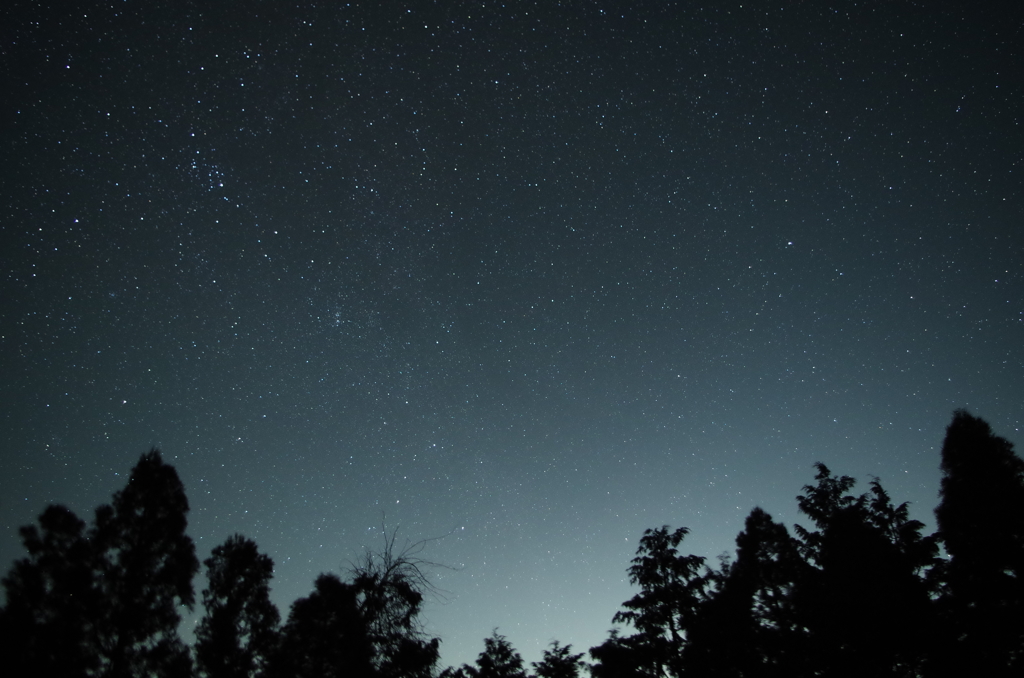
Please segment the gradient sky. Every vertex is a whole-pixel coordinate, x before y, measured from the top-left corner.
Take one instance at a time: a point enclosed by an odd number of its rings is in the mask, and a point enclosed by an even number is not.
[[[443,536],[421,555],[458,569],[436,571],[435,582],[449,593],[426,608],[427,629],[441,636],[444,665],[472,661],[495,626],[531,661],[552,638],[584,650],[602,641],[621,602],[632,596],[625,573],[643,529],[667,524],[692,528],[682,549],[716,561],[757,504],[788,524],[800,521],[793,501],[819,461],[866,484],[872,474],[927,522],[937,501],[939,448],[953,409],[965,406],[1015,443],[1024,424],[1024,211],[1022,207],[1022,22],[983,3],[743,2],[194,2],[6,3],[0,11],[3,165],[0,171],[0,566],[23,554],[16,531],[55,501],[85,516],[122,486],[139,455],[156,445],[177,468],[191,500],[190,528],[201,558],[235,531],[252,538],[276,561],[273,597],[282,609],[311,590],[313,578],[380,546],[382,521],[410,540]]]

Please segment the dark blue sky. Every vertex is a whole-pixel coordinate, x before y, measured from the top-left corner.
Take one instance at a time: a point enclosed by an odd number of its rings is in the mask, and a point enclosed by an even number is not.
[[[624,574],[643,529],[668,524],[692,528],[683,549],[711,558],[726,550],[755,504],[792,525],[796,497],[818,460],[867,484],[871,474],[925,521],[938,498],[938,447],[953,409],[965,406],[1014,442],[1024,421],[1024,236],[1021,232],[1022,64],[1020,17],[956,3],[744,3],[410,2],[298,3],[91,2],[73,11],[16,3],[1,10],[4,162],[0,210],[1,564],[21,555],[17,532],[50,502],[66,503],[84,516],[121,486],[140,453],[158,445],[186,482],[200,557],[237,530],[252,538],[276,561],[274,596],[281,608],[310,591],[314,577],[380,545],[381,517],[411,540],[444,535],[423,556],[460,568],[436,576],[449,599],[426,610],[446,663],[471,661],[495,626],[531,661],[552,638],[584,650],[602,640],[620,603],[632,595]]]

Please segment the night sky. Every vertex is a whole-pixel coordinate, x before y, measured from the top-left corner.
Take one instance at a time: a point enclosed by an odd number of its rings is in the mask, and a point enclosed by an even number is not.
[[[583,651],[603,640],[619,605],[633,594],[625,573],[645,527],[690,526],[683,550],[717,561],[756,504],[789,525],[801,521],[794,499],[820,462],[867,485],[871,475],[930,526],[939,486],[939,447],[954,408],[966,407],[1011,441],[1024,444],[1023,22],[984,3],[829,2],[142,2],[6,3],[0,12],[3,155],[0,212],[0,567],[23,555],[16,530],[54,501],[87,518],[121,486],[140,455],[155,445],[178,470],[191,500],[190,527],[200,559],[235,531],[252,538],[276,562],[273,597],[281,609],[312,590],[313,578],[381,546],[381,524],[399,528],[399,541],[438,537],[421,556],[458,569],[435,571],[434,582],[448,593],[424,610],[429,631],[441,636],[443,665],[472,661],[495,626],[532,662],[553,638]]]

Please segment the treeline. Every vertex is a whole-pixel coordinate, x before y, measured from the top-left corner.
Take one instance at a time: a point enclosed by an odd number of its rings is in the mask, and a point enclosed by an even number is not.
[[[195,646],[189,649],[178,635],[181,606],[191,610],[194,604],[193,579],[199,568],[193,541],[186,534],[188,502],[177,472],[153,449],[133,469],[126,487],[114,495],[112,504],[99,507],[91,528],[64,506],[49,506],[35,524],[19,530],[29,557],[17,561],[3,581],[7,601],[0,613],[0,661],[6,677],[188,678],[195,675],[213,678],[296,678],[334,676],[361,678],[429,678],[437,674],[439,639],[426,637],[418,621],[424,591],[430,588],[417,557],[418,545],[396,554],[393,533],[380,554],[371,553],[350,571],[348,581],[334,574],[320,574],[310,595],[294,602],[284,625],[268,594],[274,564],[252,541],[236,534],[217,547],[206,561],[207,587],[202,593],[203,615],[197,627]]]
[[[207,582],[193,648],[178,637],[179,609],[195,604],[192,580],[199,569],[193,542],[185,533],[188,503],[177,473],[154,451],[142,456],[125,487],[97,511],[91,527],[61,505],[48,507],[35,525],[20,529],[29,556],[16,562],[3,581],[7,597],[0,614],[0,661],[6,676],[277,678],[340,676],[360,678],[577,678],[585,670],[594,678],[881,676],[941,678],[948,676],[1024,676],[1024,464],[1008,441],[993,434],[987,422],[958,410],[946,432],[941,459],[942,479],[935,534],[925,535],[923,523],[909,519],[907,503],[895,505],[876,478],[865,494],[852,493],[855,481],[818,464],[815,480],[796,500],[808,523],[790,530],[756,507],[737,538],[736,555],[711,568],[705,558],[679,552],[687,528],[647,529],[627,573],[639,592],[615,614],[609,637],[585,656],[555,642],[529,670],[507,639],[494,631],[474,664],[440,669],[439,640],[425,634],[419,620],[424,594],[431,589],[416,547],[396,552],[394,536],[342,576],[320,574],[310,595],[294,602],[284,623],[268,596],[274,563],[252,541],[235,534],[206,559]]]

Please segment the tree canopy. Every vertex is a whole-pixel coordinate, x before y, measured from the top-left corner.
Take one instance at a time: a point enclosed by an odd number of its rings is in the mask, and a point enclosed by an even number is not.
[[[877,477],[871,480],[868,493],[853,494],[854,478],[834,475],[824,464],[816,464],[815,483],[804,487],[796,505],[812,524],[794,526],[794,535],[759,508],[754,508],[737,540],[736,560],[726,559],[718,569],[703,568],[703,558],[680,554],[677,548],[688,530],[665,527],[645,532],[628,575],[641,593],[625,602],[612,621],[628,623],[637,633],[624,637],[616,630],[605,643],[592,649],[594,678],[617,676],[902,676],[1022,675],[1024,669],[1024,465],[1008,441],[993,434],[988,424],[964,411],[955,412],[942,449],[942,501],[936,510],[939,532],[925,536],[923,523],[910,519],[907,503],[895,505]]]
[[[541,661],[532,663],[535,675],[539,678],[577,678],[579,672],[585,665],[582,659],[583,653],[575,654],[571,653],[572,645],[563,646],[556,640],[551,642],[548,648],[544,650]]]
[[[98,507],[92,529],[63,506],[49,506],[40,517],[40,529],[28,525],[20,531],[30,557],[18,561],[4,581],[8,601],[1,615],[4,631],[4,654],[13,657],[13,675],[100,676],[111,678],[136,678],[146,676],[190,676],[191,661],[188,649],[178,636],[179,606],[191,607],[194,601],[192,579],[198,568],[193,541],[186,535],[188,504],[184,489],[173,466],[165,464],[157,450],[144,454],[131,472],[127,486],[114,495],[112,504]]]
[[[941,459],[941,500],[935,511],[938,528],[932,535],[873,478],[863,494],[854,493],[856,481],[817,463],[814,479],[795,499],[808,524],[788,528],[755,506],[736,539],[735,557],[723,557],[717,567],[681,550],[687,527],[646,529],[626,573],[637,591],[613,617],[608,639],[589,650],[590,663],[555,640],[530,667],[535,678],[576,678],[586,669],[595,678],[883,676],[917,678],[975,675],[1024,676],[1024,460],[981,419],[958,409],[946,432]],[[274,562],[247,537],[232,534],[205,559],[207,581],[192,649],[179,638],[180,609],[194,605],[193,580],[199,566],[187,529],[188,500],[176,471],[154,450],[142,456],[111,503],[99,507],[90,526],[64,506],[52,505],[20,532],[26,551],[2,580],[7,599],[0,611],[0,651],[7,675],[67,678],[205,677],[210,678],[295,678],[329,676],[356,678],[527,678],[530,673],[517,649],[495,629],[474,663],[439,670],[440,639],[427,634],[420,619],[425,595],[435,591],[426,573],[436,565],[421,558],[424,540],[396,549],[396,532],[385,532],[384,546],[339,574],[321,573],[309,595],[293,602],[284,625],[269,595]]]
[[[269,582],[273,575],[273,562],[267,555],[259,553],[255,542],[237,534],[213,549],[211,557],[204,561],[207,569],[208,588],[203,591],[204,614],[196,631],[195,656],[200,674],[209,678],[252,678],[265,668],[269,654],[275,647],[280,616],[269,595]]]

